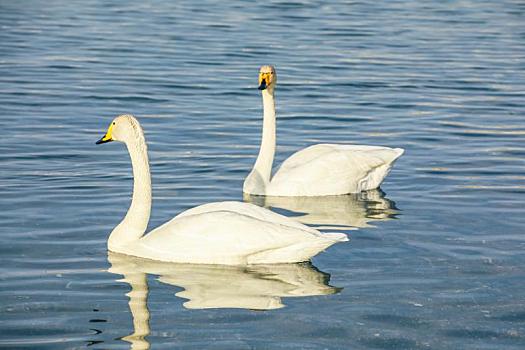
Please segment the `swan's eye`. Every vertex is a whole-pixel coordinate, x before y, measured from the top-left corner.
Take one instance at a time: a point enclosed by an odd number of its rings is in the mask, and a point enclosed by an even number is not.
[[[115,125],[117,123],[113,122],[112,125]]]

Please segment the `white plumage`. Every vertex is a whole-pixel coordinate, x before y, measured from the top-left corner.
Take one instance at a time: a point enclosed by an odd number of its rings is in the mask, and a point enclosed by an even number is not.
[[[298,195],[307,196],[315,196],[354,193],[377,188],[390,170],[394,160],[402,154],[404,150],[379,147],[355,145],[317,144],[297,152],[284,161],[273,177],[267,189],[266,195],[294,196]]]
[[[185,263],[216,264],[258,264],[285,263],[306,261],[334,243],[348,240],[344,233],[323,233],[263,208],[248,203],[234,202],[222,202],[205,204],[184,212],[144,236],[149,219],[151,207],[151,184],[147,149],[142,129],[138,121],[132,115],[123,115],[114,119],[105,136],[96,143],[119,141],[126,143],[131,158],[134,178],[133,196],[131,206],[122,222],[113,230],[108,240],[108,250],[121,253],[161,261]]]
[[[331,144],[319,144],[308,147],[295,153],[283,162],[272,178],[271,174],[276,144],[274,89],[276,82],[275,69],[271,66],[263,66],[260,71],[259,83],[262,90],[264,112],[262,141],[258,158],[252,170],[244,182],[243,191],[249,194],[275,196],[318,196],[354,193],[377,188],[389,172],[395,160],[403,154],[404,150],[400,148],[392,148],[377,146]]]

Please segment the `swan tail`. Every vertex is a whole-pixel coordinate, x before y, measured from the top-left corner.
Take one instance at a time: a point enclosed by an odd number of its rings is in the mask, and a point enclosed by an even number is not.
[[[328,233],[323,233],[323,237],[332,241],[334,241],[334,243],[340,242],[344,242],[349,241],[349,239],[347,235],[343,233],[335,232],[326,232]]]
[[[384,164],[377,167],[371,169],[367,176],[360,180],[358,184],[358,192],[365,191],[378,188],[382,182],[389,173],[397,159],[404,153],[404,149],[400,148],[393,149],[394,153],[390,152],[392,158],[384,163]]]
[[[248,264],[290,263],[294,263],[308,261],[314,256],[336,243],[341,242],[348,241],[348,237],[342,233],[326,233],[316,237],[315,239],[310,239],[288,246],[256,253],[247,257]]]
[[[392,161],[393,162],[403,155],[405,151],[404,149],[400,148],[396,148],[394,150],[395,152],[395,156]]]

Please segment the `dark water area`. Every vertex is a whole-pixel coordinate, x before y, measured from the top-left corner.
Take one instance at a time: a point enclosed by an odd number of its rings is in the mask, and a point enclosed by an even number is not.
[[[525,4],[521,1],[272,1],[253,3],[240,1],[0,1],[0,349],[397,349],[523,349],[525,345]],[[262,102],[257,86],[258,68],[264,64],[275,64],[279,81],[276,91],[278,124],[277,165],[296,150],[321,141],[401,147],[406,150],[378,192],[328,198],[317,202],[257,202],[323,230],[337,228],[349,235],[351,242],[335,245],[306,264],[241,268],[161,264],[107,253],[106,238],[126,212],[131,194],[131,166],[123,145],[94,146],[116,114],[132,113],[143,123],[149,147],[154,199],[150,229],[158,226],[185,209],[211,201],[242,200],[242,183],[257,156],[262,122]]]

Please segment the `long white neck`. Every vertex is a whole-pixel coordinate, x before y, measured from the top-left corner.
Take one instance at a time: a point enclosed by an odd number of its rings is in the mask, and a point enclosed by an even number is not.
[[[259,154],[253,169],[267,185],[270,181],[272,168],[276,146],[276,121],[275,104],[273,87],[271,87],[262,91],[263,107],[264,112],[263,119],[262,139]]]
[[[150,217],[152,196],[151,195],[151,179],[146,145],[143,134],[140,129],[137,136],[126,142],[126,145],[131,158],[133,173],[133,193],[131,205],[125,217],[122,221],[112,232],[108,240],[108,248],[113,251],[124,252],[121,248],[127,244],[137,240],[145,233]]]

